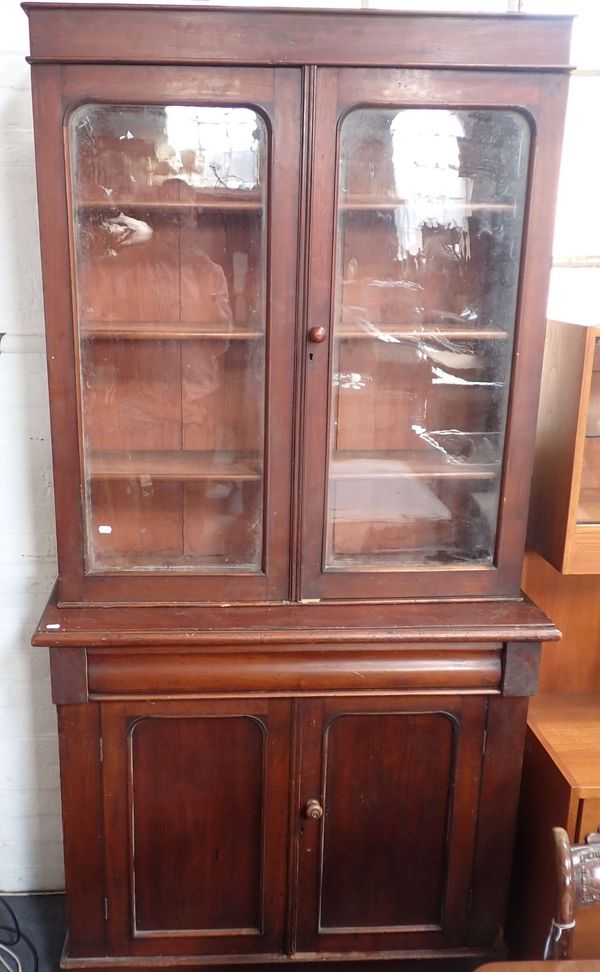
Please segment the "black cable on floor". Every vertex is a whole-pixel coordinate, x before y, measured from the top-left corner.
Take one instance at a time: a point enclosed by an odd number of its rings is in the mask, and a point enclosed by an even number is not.
[[[0,912],[3,908],[9,916],[9,924],[0,923],[0,944],[10,951],[22,941],[26,944],[30,951],[33,959],[33,972],[38,972],[39,960],[37,951],[32,941],[25,933],[21,931],[17,918],[12,908],[4,898],[0,897]]]

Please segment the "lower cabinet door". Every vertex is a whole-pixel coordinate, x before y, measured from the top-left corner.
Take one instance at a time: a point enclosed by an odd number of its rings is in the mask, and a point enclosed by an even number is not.
[[[108,947],[110,955],[255,955],[376,953],[466,945],[486,706],[484,697],[421,697],[261,699],[105,703],[101,705]],[[288,860],[291,834],[293,866],[288,892]],[[296,816],[289,820],[290,803]]]
[[[114,955],[279,953],[283,951],[287,860],[290,728],[288,701],[279,700],[111,703],[102,706],[104,797],[109,952]]]
[[[486,704],[482,697],[429,698],[327,699],[306,701],[300,727],[301,771],[296,820],[298,875],[295,945],[297,952],[381,952],[399,949],[448,947],[466,944],[472,864],[476,830]]]

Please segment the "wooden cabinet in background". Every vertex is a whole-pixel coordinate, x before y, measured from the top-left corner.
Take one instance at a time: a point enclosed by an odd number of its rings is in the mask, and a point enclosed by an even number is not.
[[[571,843],[584,843],[587,836],[600,828],[600,694],[572,695],[548,694],[533,699],[530,704],[523,770],[523,778],[511,906],[510,939],[516,954],[523,958],[533,958],[542,954],[556,904],[556,880],[551,828],[559,826],[566,828]],[[597,958],[600,954],[600,918],[597,908],[577,912],[573,958]]]
[[[550,320],[548,327],[538,425],[528,544],[564,574],[600,574],[600,327]]]
[[[295,11],[29,3],[60,578],[33,641],[50,648],[53,692],[59,715],[69,933],[64,967],[109,970],[190,968],[392,962],[464,971],[504,951],[503,934],[528,696],[536,690],[540,642],[558,638],[556,627],[519,589],[533,452],[555,187],[567,83],[570,18]]]
[[[522,582],[523,591],[552,618],[562,634],[559,651],[553,645],[543,646],[540,670],[540,693],[587,693],[600,691],[600,575],[567,575],[559,573],[539,553],[526,549]]]

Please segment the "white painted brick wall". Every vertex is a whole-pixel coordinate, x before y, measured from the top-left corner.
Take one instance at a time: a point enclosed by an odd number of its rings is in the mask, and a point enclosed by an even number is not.
[[[24,59],[28,49],[27,21],[16,0],[0,0],[0,332],[5,332],[0,344],[0,890],[18,891],[61,888],[63,884],[56,721],[50,698],[47,652],[29,647],[29,640],[52,585],[56,569],[48,412],[36,210],[29,69]]]

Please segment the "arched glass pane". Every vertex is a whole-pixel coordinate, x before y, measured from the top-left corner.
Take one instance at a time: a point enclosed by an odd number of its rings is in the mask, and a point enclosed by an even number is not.
[[[335,569],[491,564],[494,557],[513,344],[530,141],[529,123],[519,112],[500,110],[399,109],[359,108],[348,114],[342,124],[340,141],[332,401],[330,437],[326,566]]]
[[[208,571],[260,571],[262,566],[266,315],[265,248],[267,134],[264,122],[253,110],[235,107],[87,105],[74,112],[69,123],[76,288],[76,323],[79,340],[81,414],[87,570],[189,569]]]

